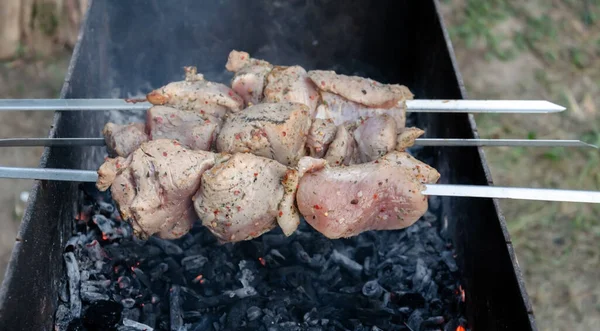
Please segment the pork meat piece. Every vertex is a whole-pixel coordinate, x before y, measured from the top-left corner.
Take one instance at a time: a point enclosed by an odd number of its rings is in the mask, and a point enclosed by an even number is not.
[[[145,127],[144,123],[134,123],[123,125],[121,125],[109,122],[103,127],[103,134],[108,151],[110,156],[119,156],[126,157],[136,149],[143,143],[149,140],[149,138],[145,131]]]
[[[246,107],[262,102],[263,98],[263,91],[266,84],[266,79],[273,67],[270,63],[262,60],[250,58],[248,53],[234,50],[230,53],[226,67],[227,70],[235,73],[231,83],[232,89],[244,99]]]
[[[360,121],[366,118],[379,116],[384,114],[392,117],[396,122],[398,128],[404,127],[406,122],[406,112],[403,104],[394,108],[371,108],[348,100],[341,96],[327,92],[321,92],[320,95],[322,102],[317,108],[314,115],[314,118],[323,119],[332,119],[337,126],[346,122]]]
[[[399,151],[403,151],[410,147],[414,145],[416,139],[423,135],[425,132],[424,130],[414,127],[409,127],[407,128],[402,128],[398,130],[397,140],[397,144],[395,149]]]
[[[332,120],[328,119],[314,119],[311,126],[307,139],[306,146],[308,150],[310,156],[317,158],[321,158],[325,156],[325,155],[328,150],[329,146],[333,141],[336,135],[337,131],[337,127]]]
[[[301,103],[308,106],[311,118],[313,117],[316,108],[319,102],[319,95],[312,82],[308,77],[306,70],[299,66],[291,66],[287,67],[281,66],[275,66],[271,71],[267,77],[267,84],[264,89],[264,102],[277,103],[286,101],[291,102]]]
[[[330,143],[324,158],[331,166],[348,165],[355,164],[360,162],[358,151],[358,147],[353,135],[356,126],[353,122],[348,122],[337,126],[336,134],[332,142]]]
[[[195,67],[185,67],[186,76],[184,81],[172,82],[147,94],[147,100],[154,105],[164,105],[183,110],[189,110],[211,115],[221,118],[229,111],[234,112],[240,111],[244,105],[243,99],[235,92],[225,85],[205,80],[202,74],[197,74]]]
[[[308,72],[308,76],[319,90],[322,102],[315,116],[319,118],[333,118],[336,124],[382,114],[388,114],[396,120],[398,128],[405,127],[405,113],[404,100],[412,100],[414,96],[407,87],[395,84],[383,84],[367,78],[337,74],[333,71],[314,70]]]
[[[99,169],[97,187],[101,190],[105,190],[111,187],[112,196],[118,207],[122,218],[131,224],[137,237],[145,239],[155,234],[161,238],[170,239],[178,238],[187,233],[197,219],[193,206],[192,197],[199,189],[202,174],[214,165],[216,154],[204,151],[196,151],[185,148],[177,140],[163,139],[145,142],[127,158],[108,159]]]
[[[292,235],[299,223],[299,215],[294,204],[294,200],[298,176],[297,171],[288,168],[273,160],[247,153],[238,153],[231,155],[226,155],[212,168],[202,175],[200,189],[194,197],[194,207],[203,224],[222,242],[236,242],[255,238],[276,227],[278,222],[286,235]]]
[[[222,123],[221,119],[210,115],[187,111],[164,106],[154,106],[147,111],[147,118],[146,123],[149,131],[150,139],[173,139],[178,141],[185,146],[195,150],[201,150],[210,151],[215,142]]]
[[[391,117],[387,115],[380,115],[378,116],[370,117],[362,121],[354,131],[353,135],[358,147],[358,154],[361,162],[363,163],[373,161],[387,154],[395,149],[397,136],[397,128],[396,121]]]
[[[424,184],[432,184],[437,182],[441,176],[438,171],[434,168],[423,162],[415,158],[409,154],[405,152],[399,151],[394,151],[384,156],[380,159],[403,167],[408,171],[420,182]]]
[[[239,113],[230,115],[225,121],[217,139],[216,145],[219,152],[231,153],[246,152],[276,160],[285,165],[294,166],[300,158],[305,155],[305,145],[311,122],[307,106],[297,103],[284,102],[280,103],[265,103],[252,106]]]
[[[334,239],[354,236],[366,231],[375,230],[392,230],[405,228],[413,224],[426,212],[428,205],[427,197],[421,193],[426,188],[404,165],[384,159],[366,163],[342,167],[328,167],[323,160],[305,157],[298,162],[307,173],[301,177],[296,197],[299,211],[310,225],[328,238]]]
[[[413,95],[406,86],[394,84],[383,84],[368,78],[338,74],[333,71],[314,70],[307,73],[309,77],[320,90],[336,94],[341,96],[350,101],[372,108],[381,108],[388,109],[397,107],[399,102],[413,98]]]

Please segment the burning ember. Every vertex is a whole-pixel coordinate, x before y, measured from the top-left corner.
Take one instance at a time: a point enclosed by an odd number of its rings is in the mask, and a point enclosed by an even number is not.
[[[196,227],[181,239],[169,241],[153,237],[144,242],[134,238],[130,226],[119,218],[109,196],[86,186],[81,214],[77,215],[76,232],[66,245],[64,256],[67,274],[63,283],[55,321],[56,330],[345,330],[434,330],[467,331],[464,317],[465,293],[458,281],[458,270],[450,243],[440,237],[439,223],[435,215],[435,202],[423,219],[405,230],[370,232],[348,239],[328,240],[304,223],[292,237],[286,237],[280,232],[273,231],[251,241],[220,245],[212,234],[201,226]]]

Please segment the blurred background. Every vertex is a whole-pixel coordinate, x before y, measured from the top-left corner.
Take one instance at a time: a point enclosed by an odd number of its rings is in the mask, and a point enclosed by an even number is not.
[[[600,145],[600,122],[597,108],[600,104],[600,0],[531,0],[527,1],[487,0],[440,0],[445,21],[451,36],[459,67],[467,87],[468,97],[475,99],[545,99],[566,106],[569,110],[557,115],[476,115],[478,127],[483,138],[542,138],[580,139]],[[506,218],[540,330],[593,330],[600,324],[600,288],[598,281],[600,270],[600,207],[585,204],[514,201],[501,201],[501,207]],[[0,98],[53,98],[58,97],[88,0],[1,0],[0,5]],[[593,150],[554,148],[490,148],[485,151],[496,185],[502,185],[600,190],[600,152]],[[0,280],[4,274],[29,190],[31,181],[0,179]],[[0,113],[0,137],[46,137],[53,119],[50,113],[12,113]],[[42,148],[1,148],[0,153],[1,165],[37,167]]]

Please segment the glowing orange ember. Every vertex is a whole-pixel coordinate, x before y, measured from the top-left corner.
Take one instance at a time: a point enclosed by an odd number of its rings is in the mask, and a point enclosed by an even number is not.
[[[194,278],[193,282],[196,283],[198,282],[203,283],[204,281],[203,276],[204,275],[200,274]]]
[[[258,259],[261,264],[261,265],[266,266],[266,260],[264,258],[260,257]]]
[[[463,326],[459,325],[456,329],[456,331],[466,331],[466,330]]]

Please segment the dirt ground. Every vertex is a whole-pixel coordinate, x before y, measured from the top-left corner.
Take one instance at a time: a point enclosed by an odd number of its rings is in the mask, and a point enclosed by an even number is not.
[[[600,125],[597,108],[600,103],[600,28],[597,20],[600,16],[600,0],[507,1],[447,0],[442,2],[443,13],[452,38],[459,64],[470,98],[521,99],[546,99],[568,107],[566,113],[550,115],[477,115],[480,132],[484,137],[581,139],[600,145]],[[599,207],[570,203],[550,203],[519,201],[502,201],[502,206],[525,278],[540,330],[593,330],[600,324],[600,287],[597,282],[600,266],[600,238]],[[505,185],[600,190],[600,155],[597,150],[554,148],[488,148],[486,152],[496,185]],[[0,98],[57,97],[70,56],[68,51],[60,51],[55,57],[33,60],[18,60],[0,64]],[[0,278],[4,273],[4,265],[8,260],[20,219],[15,213],[15,202],[21,192],[28,190],[33,184],[29,181],[0,179]],[[53,117],[47,113],[0,113],[0,137],[41,137],[47,135]],[[0,152],[1,164],[13,166],[37,166],[41,148],[2,148]]]

